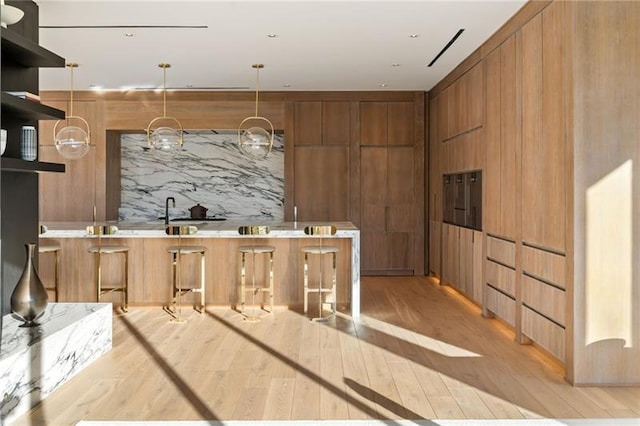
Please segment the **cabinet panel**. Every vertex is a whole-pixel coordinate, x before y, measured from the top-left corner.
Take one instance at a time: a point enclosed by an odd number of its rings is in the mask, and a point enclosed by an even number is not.
[[[473,230],[465,228],[458,227],[459,236],[458,240],[459,250],[458,264],[459,272],[458,277],[459,279],[456,286],[459,290],[468,296],[471,297],[473,293]]]
[[[360,179],[361,185],[361,224],[362,230],[374,230],[384,232],[386,228],[387,186],[387,148],[372,148],[362,148],[360,153],[361,161],[360,169],[361,175]],[[370,250],[363,245],[363,251]]]
[[[523,241],[560,251],[565,251],[566,172],[565,119],[564,99],[566,88],[563,66],[564,61],[562,15],[563,2],[554,2],[522,28],[523,76],[523,114],[522,118],[523,130],[523,161],[522,165],[523,187],[522,197],[523,207]]]
[[[413,248],[414,244],[413,237],[413,233],[409,232],[389,232],[387,235],[387,249],[388,269],[401,271],[404,273],[412,273],[414,268],[415,259],[413,254],[414,252]]]
[[[497,263],[487,260],[486,263],[486,279],[487,283],[496,288],[501,290],[510,296],[515,298],[515,270],[513,270]]]
[[[485,58],[486,100],[485,138],[486,158],[484,172],[484,183],[485,187],[483,209],[483,228],[486,232],[501,235],[500,219],[501,175],[501,129],[500,67],[501,62],[500,49],[498,48]]]
[[[298,207],[298,221],[330,221],[349,220],[349,151],[347,147],[295,147],[294,173],[295,177],[294,203]]]
[[[559,289],[527,276],[522,276],[523,293],[522,298],[524,303],[536,311],[552,319],[562,325],[566,325],[566,304],[565,291]]]
[[[473,231],[472,267],[471,291],[468,295],[477,303],[482,305],[483,295],[483,264],[484,260],[483,249],[483,233],[479,231]]]
[[[388,255],[387,237],[387,233],[383,231],[363,231],[361,233],[361,269],[363,273],[367,271],[376,271],[385,269],[389,263]]]
[[[295,146],[306,145],[322,145],[322,127],[323,123],[322,114],[322,102],[295,102],[295,118],[294,122],[295,130]]]
[[[488,236],[487,247],[487,252],[486,256],[503,264],[515,268],[515,243]]]
[[[415,143],[415,115],[413,102],[389,102],[387,106],[388,122],[388,145],[399,146],[413,146]]]
[[[351,123],[350,116],[350,102],[322,102],[322,143],[325,145],[350,145],[350,127]]]
[[[442,222],[442,202],[443,198],[442,191],[442,183],[441,146],[439,130],[439,116],[443,114],[440,110],[440,105],[441,95],[430,101],[429,114],[429,181],[429,197],[427,201],[429,209],[428,214],[429,219]]]
[[[486,300],[487,304],[486,308],[504,320],[511,325],[515,327],[515,308],[516,304],[514,299],[506,296],[490,286],[487,286],[486,290],[487,294]]]
[[[387,188],[388,200],[391,205],[404,203],[409,204],[413,203],[415,197],[414,174],[414,148],[394,148],[387,149],[387,167],[388,171],[387,178]]]
[[[387,102],[360,102],[360,145],[387,145]]]
[[[442,239],[442,223],[437,221],[431,220],[429,223],[429,270],[438,276],[442,276],[441,263]]]
[[[501,83],[500,87],[501,109],[501,171],[500,175],[501,183],[500,210],[501,235],[515,239],[516,233],[516,183],[517,145],[519,141],[517,118],[516,64],[516,48],[514,35],[501,45]]]
[[[457,244],[458,236],[457,227],[447,224],[443,224],[442,229],[442,282],[455,285],[459,281],[458,272],[458,242]]]
[[[559,359],[563,363],[565,359],[565,330],[557,325],[524,306],[522,312],[522,332]]]
[[[542,278],[544,280],[552,283],[564,289],[566,288],[565,272],[566,262],[566,258],[563,256],[523,245],[522,252],[522,267],[523,271],[536,277]]]

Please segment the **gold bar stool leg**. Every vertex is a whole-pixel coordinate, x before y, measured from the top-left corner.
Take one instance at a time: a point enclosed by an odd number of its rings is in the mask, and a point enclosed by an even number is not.
[[[57,249],[55,252],[54,250],[54,287],[55,285],[54,292],[55,302],[59,302],[59,254]]]
[[[307,314],[308,310],[308,296],[309,292],[308,281],[308,253],[305,252],[304,255],[304,314]]]
[[[240,294],[241,302],[241,313],[243,313],[244,315],[245,309],[245,304],[246,276],[246,261],[245,254],[243,251],[241,254],[241,296]]]
[[[129,270],[128,266],[129,262],[129,252],[127,251],[123,253],[124,255],[124,265],[125,269],[124,274],[124,287],[123,291],[124,295],[124,299],[123,312],[128,312],[128,296]]]
[[[333,261],[333,273],[332,282],[333,304],[333,312],[334,316],[336,314],[337,306],[337,294],[336,290],[337,280],[336,256],[336,255],[335,251],[332,253]]]
[[[96,254],[96,267],[95,272],[96,276],[97,294],[97,303],[98,301],[99,303],[102,292],[101,291],[101,254],[99,250]]]
[[[205,310],[205,256],[203,252],[201,255],[201,278],[200,299],[200,303],[201,307],[200,309],[200,313],[203,313]]]
[[[274,310],[274,277],[273,268],[274,264],[273,257],[273,252],[269,252],[270,260],[269,283],[269,287],[270,307],[272,313]]]

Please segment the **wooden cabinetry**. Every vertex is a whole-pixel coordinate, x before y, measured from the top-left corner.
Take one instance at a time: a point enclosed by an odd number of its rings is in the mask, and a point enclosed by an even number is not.
[[[483,232],[444,223],[443,227],[442,246],[442,282],[451,285],[477,303],[482,305],[483,283],[483,272],[482,268],[483,250]]]
[[[21,274],[25,259],[24,244],[38,242],[38,177],[36,172],[46,171],[63,172],[65,165],[43,162],[41,157],[34,161],[24,161],[20,157],[21,126],[28,125],[38,128],[38,119],[64,119],[64,112],[39,103],[14,97],[4,92],[11,91],[26,91],[38,94],[38,67],[64,67],[64,59],[43,48],[38,45],[38,7],[33,1],[13,3],[26,13],[21,23],[0,30],[2,59],[1,85],[3,93],[1,98],[2,118],[2,128],[7,130],[7,147],[0,163],[1,220],[0,227],[2,268],[0,305],[1,309],[0,316],[10,312],[10,296]]]
[[[417,223],[421,221],[417,207],[420,197],[421,186],[416,183],[416,176],[423,176],[424,163],[419,153],[424,151],[415,148],[422,146],[417,141],[415,116],[416,107],[414,102],[361,102],[359,110],[360,124],[360,213],[362,274],[399,274],[410,275],[421,269],[425,260],[418,258],[423,251],[415,248],[421,243],[415,231]]]
[[[486,81],[486,120],[485,124],[486,156],[484,179],[485,179],[485,192],[483,214],[485,232],[516,240],[516,179],[520,138],[517,111],[516,68],[516,46],[515,34],[487,56],[484,61]]]
[[[561,2],[555,2],[543,10],[522,28],[522,235],[522,241],[564,253],[566,248],[565,241],[565,214],[567,206],[567,156],[565,132],[565,108],[566,79],[563,69],[564,49],[562,11],[563,6]]]
[[[74,114],[83,118],[87,121],[92,132],[91,147],[88,154],[79,160],[66,160],[58,154],[54,144],[53,133],[54,121],[40,121],[39,126],[39,154],[44,161],[60,161],[64,163],[66,171],[64,174],[41,174],[39,178],[40,192],[39,212],[41,221],[46,222],[73,221],[93,221],[93,207],[102,196],[96,194],[96,159],[98,155],[97,144],[102,142],[99,138],[100,133],[97,124],[97,106],[95,101],[76,101],[74,103]],[[47,104],[60,110],[67,111],[69,107],[69,102],[63,100],[59,101],[47,100]],[[73,187],[73,191],[68,190]]]
[[[293,137],[294,149],[294,206],[297,207],[298,221],[350,221],[350,160],[351,102],[302,101],[294,104],[294,133]]]

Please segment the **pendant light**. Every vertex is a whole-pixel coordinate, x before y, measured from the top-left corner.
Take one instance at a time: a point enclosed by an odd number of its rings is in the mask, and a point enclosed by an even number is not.
[[[262,64],[253,64],[252,66],[256,71],[256,91],[255,116],[245,118],[240,124],[238,130],[238,142],[240,151],[249,157],[255,159],[265,159],[270,152],[273,144],[274,130],[272,123],[267,119],[258,115],[259,80],[259,70],[265,66]],[[248,124],[252,124],[251,128]]]
[[[166,109],[166,70],[172,66],[167,63],[162,63],[157,66],[163,69],[163,116],[154,118],[149,124],[147,128],[147,139],[149,147],[157,157],[167,159],[174,156],[177,152],[181,150],[183,145],[183,128],[180,122],[175,118],[167,116]]]
[[[65,120],[59,120],[55,123],[53,131],[54,136],[55,146],[59,154],[63,157],[70,160],[79,159],[85,156],[90,151],[90,130],[89,125],[86,120],[78,116],[73,116],[73,89],[74,81],[73,77],[74,69],[79,65],[75,63],[69,63],[65,65],[70,68],[71,80],[69,114]],[[66,126],[58,131],[57,128],[61,122],[66,122]],[[78,126],[70,124],[74,119]]]

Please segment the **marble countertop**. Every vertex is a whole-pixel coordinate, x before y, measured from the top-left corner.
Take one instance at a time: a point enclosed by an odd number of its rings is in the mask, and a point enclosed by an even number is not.
[[[313,222],[281,222],[249,223],[237,221],[209,221],[196,220],[190,221],[169,222],[174,226],[192,225],[198,227],[198,233],[184,238],[221,237],[243,237],[249,238],[252,236],[241,236],[238,232],[239,226],[254,225],[266,225],[270,227],[270,234],[255,237],[276,238],[305,237],[304,228],[308,225],[324,225],[329,224],[335,226],[337,230],[335,238],[353,237],[355,233],[359,235],[359,230],[350,222],[325,222],[321,223]],[[118,221],[111,222],[100,222],[96,224],[105,225],[115,225],[118,229],[118,233],[112,236],[105,236],[102,238],[143,237],[167,237],[165,230],[166,226],[163,221],[138,222]],[[90,222],[43,222],[47,228],[46,232],[40,235],[41,238],[96,238],[86,234],[86,227],[94,224]]]

